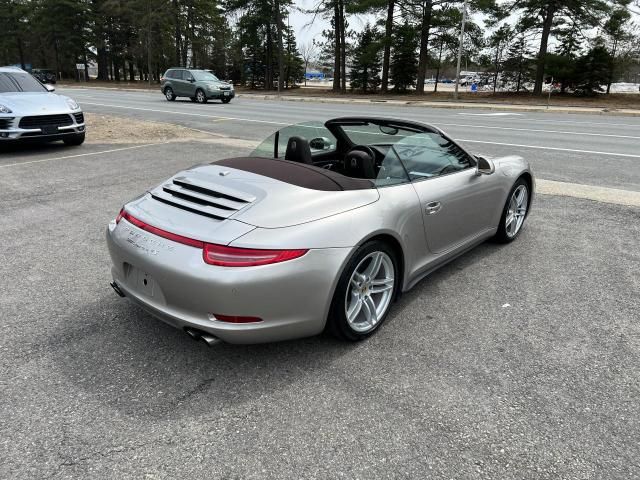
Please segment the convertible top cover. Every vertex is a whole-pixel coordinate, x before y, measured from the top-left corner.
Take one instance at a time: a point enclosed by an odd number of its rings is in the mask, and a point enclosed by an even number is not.
[[[316,190],[327,191],[361,190],[375,188],[374,183],[367,179],[352,178],[333,171],[302,163],[270,158],[250,157],[237,157],[239,158],[226,159],[211,163],[268,177],[301,187]]]

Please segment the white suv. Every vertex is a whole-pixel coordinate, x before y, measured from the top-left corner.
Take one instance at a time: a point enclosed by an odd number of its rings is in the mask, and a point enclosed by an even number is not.
[[[1,67],[0,72],[0,144],[6,141],[25,139],[38,139],[44,141],[51,141],[62,140],[68,145],[81,145],[85,139],[85,128],[84,115],[78,104],[70,98],[53,93],[54,87],[42,84],[26,71],[13,67]]]

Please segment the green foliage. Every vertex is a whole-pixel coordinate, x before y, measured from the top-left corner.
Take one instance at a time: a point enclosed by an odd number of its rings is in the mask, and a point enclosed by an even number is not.
[[[606,47],[602,44],[597,44],[592,48],[582,57],[576,61],[576,77],[577,83],[575,92],[586,95],[592,95],[598,92],[602,92],[602,86],[608,84],[610,77],[610,71],[613,59]]]
[[[393,47],[391,57],[391,71],[390,78],[394,91],[404,93],[409,87],[414,86],[416,81],[418,64],[416,54],[417,34],[415,28],[407,23],[397,27],[393,37]]]
[[[381,46],[379,32],[368,23],[361,34],[358,42],[354,48],[353,55],[353,61],[351,65],[350,81],[352,90],[360,90],[364,93],[371,91],[376,92],[381,82],[380,76],[381,66]]]

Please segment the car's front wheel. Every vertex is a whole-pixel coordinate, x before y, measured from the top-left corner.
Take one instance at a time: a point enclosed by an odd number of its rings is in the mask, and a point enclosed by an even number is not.
[[[230,103],[231,99],[230,97],[224,97],[221,99],[223,104],[227,104]]]
[[[85,132],[81,132],[83,133],[79,133],[65,136],[63,139],[64,143],[69,146],[78,146],[84,143],[85,139]]]
[[[174,101],[176,98],[176,96],[174,92],[171,87],[166,87],[164,92],[165,94],[166,99],[169,101]]]
[[[337,286],[332,302],[328,324],[329,331],[338,337],[346,340],[355,341],[361,340],[371,335],[384,321],[395,297],[400,280],[399,275],[398,261],[392,248],[382,241],[374,240],[365,244],[358,249],[349,261],[342,274]]]
[[[207,98],[205,93],[202,89],[198,89],[196,92],[195,99],[196,97],[196,102],[202,104],[207,103]]]
[[[512,241],[518,236],[522,229],[527,215],[530,202],[530,198],[529,183],[521,177],[512,188],[505,204],[498,229],[494,239],[501,243],[507,243]]]

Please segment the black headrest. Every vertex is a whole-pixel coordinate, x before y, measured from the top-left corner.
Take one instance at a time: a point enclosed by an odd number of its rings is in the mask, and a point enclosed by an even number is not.
[[[345,158],[345,170],[348,176],[355,178],[374,179],[377,177],[375,170],[375,161],[369,153],[359,150],[355,150],[348,153]]]
[[[291,136],[288,141],[285,156],[285,160],[309,164],[313,163],[309,144],[307,140],[298,136]]]

